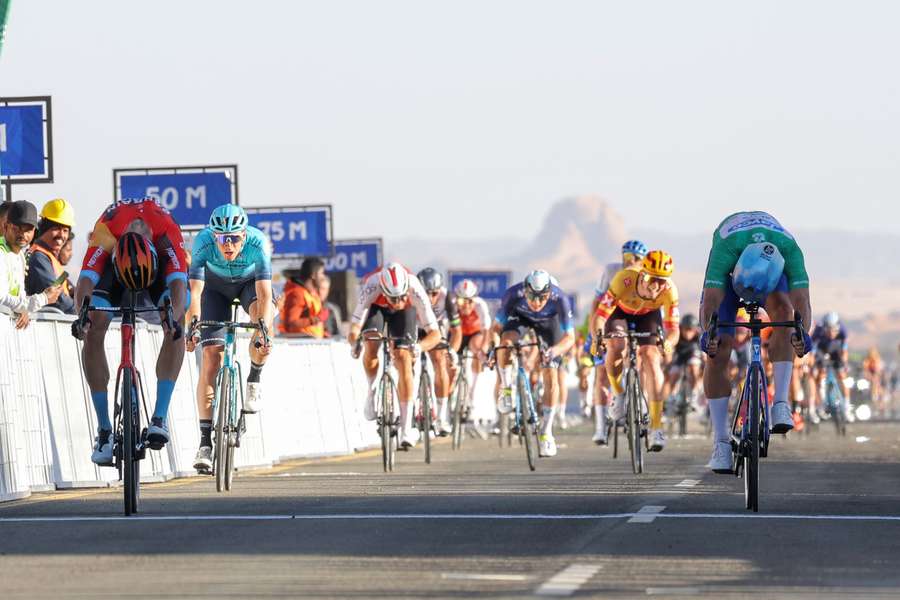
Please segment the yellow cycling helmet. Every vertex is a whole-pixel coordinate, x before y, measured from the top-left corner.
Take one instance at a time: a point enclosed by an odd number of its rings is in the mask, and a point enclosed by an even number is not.
[[[674,271],[674,260],[671,255],[661,250],[652,250],[642,259],[642,271],[654,277],[667,278],[671,277]]]
[[[70,204],[65,200],[61,198],[57,198],[46,203],[43,207],[40,216],[45,219],[71,228],[74,227],[74,210]]]

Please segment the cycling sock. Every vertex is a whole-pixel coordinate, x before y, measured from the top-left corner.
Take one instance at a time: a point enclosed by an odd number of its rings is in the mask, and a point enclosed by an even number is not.
[[[169,380],[161,379],[157,381],[157,399],[153,417],[165,420],[167,415],[170,402],[174,391],[175,381]]]
[[[511,384],[513,377],[513,369],[511,365],[507,367],[501,368],[500,372],[501,380],[502,387],[509,388],[513,385]]]
[[[662,423],[663,401],[651,401],[649,404],[650,428],[653,429],[661,429]]]
[[[444,397],[445,398],[436,397],[437,403],[437,413],[438,419],[443,422],[447,421],[449,417],[448,406],[448,398]]]
[[[400,410],[400,421],[402,425],[405,429],[410,429],[412,426],[412,418],[413,416],[412,411],[409,411],[409,402],[399,402]]]
[[[708,399],[708,403],[712,425],[716,442],[725,442],[729,441],[730,437],[728,430],[728,408],[729,396],[721,398],[712,398]]]
[[[542,422],[541,435],[548,435],[552,436],[553,421],[557,411],[557,407],[552,407],[542,409]]]
[[[260,379],[261,371],[264,365],[255,363],[256,362],[251,361],[251,365],[249,374],[247,379],[247,383],[259,383]]]
[[[623,394],[623,389],[621,385],[620,377],[615,377],[607,371],[607,376],[609,381],[612,388],[613,393],[617,396]]]
[[[202,448],[203,446],[210,447],[212,446],[211,439],[212,424],[212,420],[205,420],[201,419],[199,422],[201,440],[200,445]]]
[[[597,431],[599,431],[606,428],[607,412],[607,406],[603,405],[594,405],[595,421],[595,427]]]
[[[96,392],[91,391],[91,396],[92,400],[98,420],[98,424],[101,429],[108,431],[112,430],[112,426],[108,414],[108,391]]]
[[[789,361],[773,362],[773,371],[775,387],[775,394],[774,403],[787,402],[789,393],[793,367],[793,362]]]

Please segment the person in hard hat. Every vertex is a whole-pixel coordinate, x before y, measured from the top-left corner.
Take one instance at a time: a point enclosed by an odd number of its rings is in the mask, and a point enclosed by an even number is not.
[[[51,286],[62,276],[65,270],[59,258],[59,254],[68,241],[74,222],[74,210],[66,200],[59,198],[47,202],[41,211],[35,241],[31,247],[31,254],[28,260],[28,272],[25,283],[26,293],[31,294],[38,293]],[[67,314],[75,314],[74,300],[65,288],[58,300],[47,306],[58,309]]]

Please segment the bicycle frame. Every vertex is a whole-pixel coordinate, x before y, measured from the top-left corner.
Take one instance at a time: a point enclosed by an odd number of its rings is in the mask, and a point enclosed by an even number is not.
[[[751,338],[751,360],[740,399],[734,411],[732,422],[732,447],[735,452],[735,474],[740,477],[740,449],[746,446],[749,442],[751,420],[750,413],[750,404],[753,400],[751,396],[755,385],[758,389],[756,401],[756,405],[760,415],[760,457],[766,457],[770,438],[770,414],[768,398],[768,381],[762,364],[761,351],[761,340],[760,331],[755,331]]]

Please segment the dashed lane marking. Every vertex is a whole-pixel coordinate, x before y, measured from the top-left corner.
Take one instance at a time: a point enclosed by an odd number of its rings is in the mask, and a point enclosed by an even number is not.
[[[699,596],[701,592],[699,588],[691,587],[656,587],[652,588],[646,588],[646,595],[674,596]]]
[[[599,571],[601,567],[597,565],[574,564],[556,575],[540,586],[534,593],[539,596],[548,596],[563,597],[573,595]]]
[[[527,575],[507,574],[488,574],[466,573],[442,573],[441,578],[447,580],[471,581],[516,582],[529,581],[532,577]]]
[[[699,480],[687,479],[675,485],[676,488],[692,488],[696,486],[702,482]]]
[[[655,506],[651,505],[642,507],[638,512],[628,520],[628,523],[651,523],[665,510],[666,506]]]

